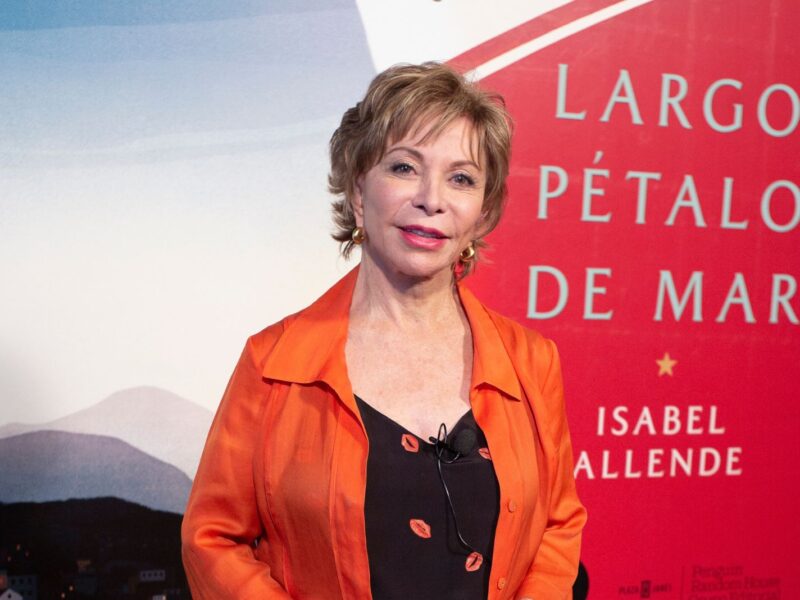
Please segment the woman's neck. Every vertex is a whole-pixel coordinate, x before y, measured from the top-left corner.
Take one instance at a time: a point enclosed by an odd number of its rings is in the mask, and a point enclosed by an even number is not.
[[[455,322],[465,322],[452,272],[443,272],[431,278],[415,278],[402,275],[388,274],[365,255],[363,255],[350,309],[350,321],[354,324],[389,327],[403,331],[416,332],[429,331],[450,326]]]

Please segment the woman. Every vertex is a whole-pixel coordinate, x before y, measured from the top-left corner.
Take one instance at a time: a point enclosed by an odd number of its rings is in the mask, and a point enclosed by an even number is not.
[[[559,360],[553,343],[484,307],[460,282],[477,260],[483,237],[497,225],[504,205],[511,128],[500,98],[483,93],[445,65],[428,64],[391,68],[374,78],[363,101],[346,112],[331,141],[331,190],[342,196],[333,209],[345,256],[358,244],[362,262],[311,306],[249,338],[223,397],[208,438],[182,526],[184,562],[194,598],[350,598],[569,598],[576,573],[585,512],[575,493],[571,446],[564,411]]]

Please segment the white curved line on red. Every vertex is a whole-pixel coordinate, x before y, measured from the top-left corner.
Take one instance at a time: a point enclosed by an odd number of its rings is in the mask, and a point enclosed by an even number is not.
[[[623,0],[617,3],[579,18],[573,21],[526,42],[493,58],[464,74],[470,79],[476,81],[486,77],[548,46],[599,23],[614,17],[622,13],[653,1],[654,0]]]

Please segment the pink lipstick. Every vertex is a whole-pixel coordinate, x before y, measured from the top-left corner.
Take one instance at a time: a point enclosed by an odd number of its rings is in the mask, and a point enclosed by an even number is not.
[[[402,236],[409,245],[416,248],[425,249],[437,249],[443,246],[448,238],[445,234],[436,229],[417,225],[400,226]]]

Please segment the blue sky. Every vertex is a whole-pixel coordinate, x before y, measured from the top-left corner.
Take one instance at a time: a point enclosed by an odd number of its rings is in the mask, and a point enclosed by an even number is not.
[[[4,4],[0,14],[0,72],[5,88],[0,100],[0,130],[4,161],[12,160],[11,151],[101,148],[134,139],[165,134],[256,129],[340,114],[343,106],[365,87],[373,71],[357,9],[353,6],[287,13],[254,10],[255,2],[234,2],[226,11],[203,2],[190,13],[177,7],[160,14],[148,2],[134,9],[122,3],[111,3],[99,13],[88,7],[105,3],[66,2],[60,10],[32,12]]]

